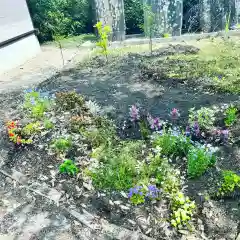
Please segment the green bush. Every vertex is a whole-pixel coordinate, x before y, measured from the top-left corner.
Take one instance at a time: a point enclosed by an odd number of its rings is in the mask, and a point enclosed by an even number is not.
[[[89,31],[88,24],[92,25],[90,10],[90,5],[88,0],[27,0],[30,12],[33,21],[34,27],[38,29],[39,33],[38,37],[41,42],[46,41],[53,40],[54,35],[66,36],[77,35],[81,33],[85,33]]]
[[[189,179],[190,178],[195,178],[201,176],[207,169],[209,167],[214,165],[216,161],[216,157],[211,153],[206,150],[208,149],[197,147],[192,147],[189,151],[187,158],[188,162],[187,171]]]
[[[175,156],[184,156],[187,154],[191,144],[190,143],[190,139],[186,138],[185,136],[181,134],[177,135],[173,135],[170,130],[169,132],[165,132],[161,135],[156,135],[158,136],[154,139],[153,146],[155,147],[159,147],[161,152],[161,154],[168,156],[174,155]]]
[[[223,171],[222,173],[223,177],[223,181],[219,190],[218,191],[217,195],[219,196],[223,196],[229,193],[235,192],[233,191],[237,188],[239,188],[240,190],[240,176],[233,172],[234,171]]]
[[[101,148],[97,153],[95,151],[95,157],[99,162],[99,166],[89,169],[88,173],[92,178],[94,184],[97,188],[104,189],[127,190],[133,186],[137,181],[137,168],[136,170],[137,161],[141,155],[142,143],[140,142],[120,142],[117,147],[109,146]]]

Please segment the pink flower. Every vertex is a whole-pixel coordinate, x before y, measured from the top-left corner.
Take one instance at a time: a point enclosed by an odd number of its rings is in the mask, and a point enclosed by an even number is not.
[[[174,120],[176,120],[180,115],[179,110],[175,108],[174,107],[170,113],[171,118]]]
[[[140,119],[139,110],[136,106],[137,105],[132,105],[130,109],[129,115],[130,114],[131,121],[134,121],[132,122],[139,120]]]

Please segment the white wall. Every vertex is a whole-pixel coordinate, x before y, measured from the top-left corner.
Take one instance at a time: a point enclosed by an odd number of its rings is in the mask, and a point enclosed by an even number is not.
[[[30,15],[27,7],[26,0],[0,0],[0,43],[22,34],[26,33],[34,29]],[[11,69],[20,65],[40,52],[40,47],[37,39],[35,35],[27,37],[13,43],[0,48],[0,74]]]
[[[32,35],[28,37],[18,41],[5,47],[1,48],[0,49],[0,74],[1,74],[12,69],[13,68],[18,66],[35,56],[41,51],[40,48],[39,43],[35,35]]]
[[[31,19],[26,2],[26,0],[0,0],[0,42],[1,42],[30,31],[33,30],[33,25]]]

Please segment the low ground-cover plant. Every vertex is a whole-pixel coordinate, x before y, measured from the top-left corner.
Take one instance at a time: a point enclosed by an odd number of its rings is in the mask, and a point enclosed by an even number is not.
[[[53,141],[51,145],[51,148],[55,150],[58,153],[64,153],[68,151],[72,146],[72,142],[71,138],[70,138],[60,137],[62,138],[58,138],[54,140]]]
[[[210,108],[204,107],[203,107],[198,110],[197,110],[194,108],[189,109],[189,122],[193,127],[196,122],[197,122],[200,128],[200,129],[204,130],[208,130],[212,128],[214,126],[215,118],[216,111]]]
[[[73,91],[69,92],[61,92],[56,94],[56,100],[55,98],[56,106],[57,110],[68,111],[74,109],[78,107],[83,107],[84,103],[84,98],[80,95],[75,92],[76,91]]]
[[[198,146],[197,147],[193,146],[192,146],[189,151],[187,157],[187,169],[188,177],[191,178],[195,178],[200,176],[206,171],[208,167],[210,167],[214,165],[216,161],[216,158],[211,151],[210,152],[207,148]]]
[[[230,126],[234,124],[237,120],[237,116],[238,110],[236,107],[230,106],[225,112],[226,117],[224,121],[226,126]]]
[[[240,189],[240,176],[238,175],[232,171],[228,170],[229,171],[224,171],[222,172],[223,180],[221,186],[218,191],[217,194],[217,196],[222,196],[227,195],[234,192],[237,188]]]
[[[21,134],[24,136],[32,136],[39,133],[41,130],[41,125],[39,121],[35,121],[37,122],[33,122],[29,123],[22,128],[21,130]]]
[[[191,219],[194,213],[194,211],[196,207],[194,202],[189,199],[189,197],[184,196],[184,194],[183,193],[179,191],[179,192],[172,196],[171,205],[172,214],[171,215],[171,222],[172,226],[177,228],[180,229],[184,227],[189,224],[189,222]]]
[[[60,165],[59,170],[62,173],[67,173],[67,174],[72,176],[77,174],[79,171],[79,170],[75,164],[72,160],[66,159],[68,160],[66,160]]]
[[[79,133],[83,127],[88,126],[86,125],[91,125],[93,122],[90,116],[78,115],[74,116],[70,119],[70,130],[73,132]]]
[[[48,119],[44,119],[44,121],[43,125],[45,129],[49,130],[54,128],[54,125],[52,121]]]
[[[135,205],[141,204],[145,202],[147,200],[159,200],[160,198],[160,196],[161,190],[156,187],[155,185],[151,185],[147,186],[135,186],[135,187],[130,189],[129,192],[128,196],[130,200],[131,203]]]
[[[27,90],[25,94],[24,108],[32,118],[41,119],[44,117],[44,113],[48,111],[50,107],[50,100],[41,96],[40,92],[39,92],[32,90]]]
[[[80,132],[81,132],[86,139],[91,143],[92,147],[97,148],[101,146],[102,145],[112,145],[116,140],[117,142],[118,138],[116,134],[116,128],[112,121],[111,121],[108,119],[100,116],[96,117],[98,116],[94,117],[93,122],[95,126],[92,126],[85,129],[82,128]]]

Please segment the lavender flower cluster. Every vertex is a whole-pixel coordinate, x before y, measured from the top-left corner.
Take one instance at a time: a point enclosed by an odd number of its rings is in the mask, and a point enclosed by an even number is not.
[[[143,196],[143,195],[147,198],[154,199],[158,198],[161,191],[154,185],[149,185],[147,189],[147,191],[141,186],[137,186],[133,188],[132,187],[129,191],[128,197],[130,198],[134,196],[134,195],[138,195]]]

